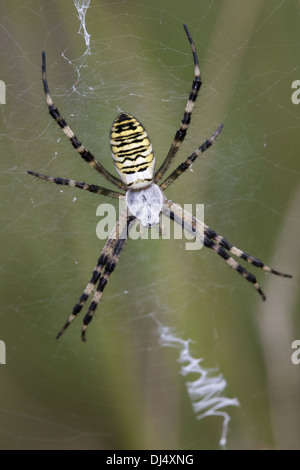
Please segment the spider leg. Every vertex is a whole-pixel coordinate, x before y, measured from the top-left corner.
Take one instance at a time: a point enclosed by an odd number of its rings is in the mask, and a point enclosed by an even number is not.
[[[116,252],[119,252],[118,259],[119,259],[121,253],[120,248],[120,243],[124,248],[127,236],[127,230],[134,217],[127,215],[127,208],[125,208],[121,214],[119,219],[115,225],[103,249],[96,266],[93,271],[91,278],[79,300],[74,307],[71,314],[64,325],[58,333],[56,337],[58,339],[64,332],[82,309],[89,297],[98,281],[102,278],[102,273],[104,269],[104,274],[110,268],[110,275],[114,269],[112,260],[113,260]]]
[[[198,156],[211,147],[223,128],[223,124],[221,124],[213,135],[207,140],[203,143],[187,158],[185,162],[181,163],[171,174],[170,176],[163,181],[160,185],[161,190],[163,191],[174,182],[177,178],[183,174],[196,159]]]
[[[192,38],[190,34],[186,25],[183,25],[190,44],[193,56],[194,64],[194,79],[192,85],[191,91],[187,102],[181,124],[175,135],[174,139],[172,143],[166,158],[156,173],[154,181],[156,183],[160,181],[172,162],[176,154],[186,135],[191,119],[191,117],[196,99],[202,83],[201,78],[200,71],[196,49]]]
[[[59,110],[54,106],[49,90],[46,74],[46,55],[44,50],[42,53],[42,78],[46,100],[48,106],[49,112],[52,117],[62,129],[64,133],[71,142],[73,146],[85,161],[108,181],[116,186],[121,189],[126,189],[125,185],[117,178],[105,169],[101,163],[95,159],[91,152],[85,148],[77,138],[71,129],[67,124],[60,114]]]
[[[211,249],[225,260],[231,268],[235,269],[237,272],[249,282],[252,283],[262,298],[262,300],[266,300],[266,296],[260,287],[256,279],[256,277],[233,259],[224,248],[219,245],[212,240],[205,236],[204,237],[204,246]]]
[[[256,289],[261,296],[263,300],[266,300],[266,296],[260,287],[254,275],[248,271],[230,256],[227,250],[234,255],[243,259],[249,263],[254,265],[274,274],[286,277],[291,277],[290,275],[279,272],[270,268],[259,260],[248,255],[227,242],[224,238],[218,235],[211,229],[208,226],[186,211],[178,204],[174,203],[166,198],[164,198],[162,212],[172,220],[190,233],[194,235],[196,239],[202,242],[204,246],[211,249],[222,258],[226,261],[229,266],[234,269],[249,282],[253,284]]]
[[[250,255],[236,247],[230,243],[222,236],[217,234],[214,230],[210,229],[210,227],[206,226],[205,234],[211,239],[215,241],[216,244],[223,248],[227,250],[235,256],[242,259],[250,264],[254,266],[262,269],[273,274],[283,277],[292,278],[292,275],[280,272],[272,268],[265,264],[260,260]]]
[[[80,189],[86,190],[90,192],[118,199],[119,199],[125,196],[122,193],[116,192],[106,188],[100,187],[96,185],[92,185],[82,182],[75,181],[70,179],[63,179],[65,178],[47,176],[36,172],[31,171],[27,171],[27,173],[34,176],[44,180],[52,182],[58,185],[63,185],[67,186],[76,187]]]
[[[116,239],[113,250],[109,255],[107,261],[105,265],[104,271],[99,280],[98,285],[91,303],[88,310],[84,318],[81,333],[81,337],[82,341],[86,341],[86,330],[94,315],[98,305],[103,293],[104,289],[108,282],[110,276],[114,270],[120,258],[121,254],[126,242],[126,237],[123,228],[123,235]],[[135,216],[128,216],[127,219],[126,231],[126,235],[129,228],[130,223],[135,220]]]
[[[112,245],[112,241],[110,238],[105,245],[101,254],[99,258],[96,266],[93,271],[92,276],[89,282],[83,292],[79,300],[75,305],[73,309],[71,314],[64,325],[60,330],[56,336],[56,340],[60,337],[82,309],[95,286],[100,276],[107,259],[107,252],[111,250]]]
[[[91,303],[87,312],[84,318],[81,333],[81,337],[82,341],[86,341],[86,330],[94,315],[103,293],[104,289],[108,282],[110,276],[114,270],[119,259],[126,242],[126,239],[121,239],[121,238],[116,241],[113,251],[110,255],[105,265],[104,271],[101,276],[98,282],[98,285]]]

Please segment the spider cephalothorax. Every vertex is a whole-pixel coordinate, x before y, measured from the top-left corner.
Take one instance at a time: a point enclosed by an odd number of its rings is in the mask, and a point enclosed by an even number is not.
[[[57,177],[52,177],[29,171],[28,173],[39,178],[61,185],[67,185],[114,198],[126,198],[126,205],[114,227],[103,249],[95,267],[91,278],[80,298],[62,329],[57,334],[58,339],[84,306],[88,298],[96,286],[92,301],[84,318],[81,337],[84,341],[87,327],[93,317],[107,282],[117,263],[124,247],[131,222],[137,219],[146,227],[158,224],[161,212],[186,230],[226,261],[229,265],[254,286],[264,301],[265,296],[254,275],[250,273],[230,255],[240,258],[256,267],[280,276],[287,277],[291,276],[274,270],[255,258],[235,247],[209,227],[186,211],[179,205],[164,197],[163,192],[195,161],[197,157],[211,146],[223,128],[221,124],[214,134],[200,146],[162,182],[161,181],[172,162],[187,132],[195,102],[202,83],[196,50],[191,36],[186,25],[183,25],[191,47],[194,63],[194,77],[190,93],[181,122],[167,155],[159,168],[155,173],[155,159],[149,137],[143,125],[129,113],[121,112],[113,122],[110,141],[113,159],[121,180],[110,174],[79,141],[54,105],[49,92],[46,75],[46,61],[44,51],[42,55],[42,79],[49,112],[59,125],[81,157],[108,181],[124,192],[115,191],[95,185]]]

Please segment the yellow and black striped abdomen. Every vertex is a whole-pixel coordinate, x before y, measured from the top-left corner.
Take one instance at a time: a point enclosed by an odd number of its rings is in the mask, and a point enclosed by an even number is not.
[[[145,129],[140,122],[131,115],[126,113],[120,113],[115,120],[112,125],[110,141],[112,154],[116,168],[122,180],[129,189],[139,189],[150,185],[153,181],[154,175],[155,158],[153,154],[151,142]]]

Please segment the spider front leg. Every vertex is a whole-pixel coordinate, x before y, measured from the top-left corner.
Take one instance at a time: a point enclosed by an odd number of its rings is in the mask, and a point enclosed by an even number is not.
[[[114,270],[119,259],[126,242],[126,239],[118,239],[114,246],[113,252],[108,257],[104,270],[99,279],[97,288],[94,294],[94,296],[87,312],[83,320],[83,324],[81,332],[81,338],[84,342],[86,339],[86,330],[94,315],[103,293],[104,289],[108,282],[110,276]]]
[[[211,147],[223,128],[223,124],[221,124],[213,135],[196,149],[191,155],[172,172],[170,176],[163,181],[160,185],[161,190],[163,191],[169,186],[180,176],[185,172],[196,159],[197,157]]]
[[[189,223],[193,226],[193,230],[196,231],[196,226],[201,227],[201,232],[204,233],[207,238],[212,240],[215,244],[215,245],[228,251],[235,256],[242,259],[248,263],[267,272],[283,277],[292,278],[292,275],[280,272],[270,267],[257,258],[253,257],[242,250],[236,247],[226,240],[223,236],[219,235],[212,229],[207,225],[200,221],[190,214],[188,215],[190,216]]]
[[[230,256],[226,250],[249,263],[266,271],[284,277],[292,278],[292,276],[288,274],[282,273],[271,268],[259,260],[249,255],[227,242],[223,237],[218,235],[215,231],[183,209],[179,204],[174,203],[166,198],[164,198],[162,212],[165,215],[190,233],[194,235],[197,240],[202,242],[204,246],[211,249],[223,259],[225,260],[230,267],[234,269],[249,282],[253,284],[263,300],[266,300],[266,296],[260,287],[254,275],[248,271]]]
[[[113,271],[120,257],[122,251],[126,242],[128,229],[130,224],[135,218],[132,216],[128,216],[127,209],[126,207],[121,214],[119,219],[115,225],[106,243],[98,260],[96,267],[94,268],[92,276],[79,300],[75,305],[71,314],[57,335],[56,338],[60,337],[80,312],[86,303],[90,295],[98,282],[99,281],[98,287],[91,304],[88,313],[84,318],[84,324],[82,334],[82,339],[85,340],[85,333],[87,325],[94,314],[103,291],[110,275]],[[101,285],[101,294],[100,297],[98,291]]]
[[[207,226],[206,232],[207,236],[216,242],[217,245],[224,248],[237,257],[242,259],[248,263],[253,265],[275,275],[288,278],[292,278],[292,275],[280,272],[272,268],[265,264],[260,260],[250,255],[228,242],[223,236],[219,235],[213,230]]]

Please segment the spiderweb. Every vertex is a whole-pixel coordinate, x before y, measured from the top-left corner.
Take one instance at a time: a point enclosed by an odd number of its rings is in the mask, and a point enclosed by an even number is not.
[[[299,108],[291,102],[292,83],[299,78],[299,4],[295,1],[251,2],[241,10],[239,2],[192,0],[184,5],[178,1],[103,1],[13,0],[5,4],[0,22],[1,46],[1,78],[6,84],[6,104],[0,105],[1,116],[1,284],[0,339],[6,358],[0,361],[1,386],[0,397],[0,448],[191,449],[224,448],[298,448],[300,440],[298,368],[290,362],[292,341],[300,338],[298,309],[299,219]],[[56,343],[54,338],[86,285],[104,243],[96,237],[97,205],[111,200],[35,180],[26,174],[26,169],[109,187],[78,156],[47,113],[40,77],[41,51],[46,49],[48,80],[52,98],[71,128],[109,171],[114,172],[109,146],[109,134],[112,121],[121,109],[139,118],[149,133],[159,164],[166,155],[181,118],[193,77],[192,55],[181,24],[187,23],[198,51],[203,83],[186,140],[175,162],[179,164],[224,121],[224,129],[215,144],[168,191],[168,197],[181,204],[205,204],[205,222],[236,245],[278,269],[295,275],[291,282],[255,272],[269,299],[262,308],[255,290],[209,250],[185,251],[185,240],[130,240],[109,282],[96,315],[87,332],[87,344],[80,343],[80,317]]]

